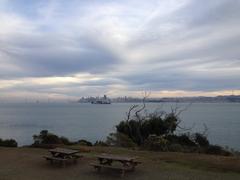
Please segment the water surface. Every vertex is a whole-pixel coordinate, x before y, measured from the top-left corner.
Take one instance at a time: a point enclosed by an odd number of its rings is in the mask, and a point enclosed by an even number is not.
[[[17,140],[20,145],[27,145],[33,143],[32,135],[40,132],[41,130],[46,129],[59,135],[65,136],[72,140],[86,139],[94,142],[97,140],[104,140],[107,135],[115,130],[114,126],[123,119],[125,118],[127,110],[132,105],[128,103],[118,103],[109,105],[87,104],[77,104],[20,104],[10,105],[4,104],[0,105],[0,138],[13,138]],[[209,130],[208,135],[210,142],[214,144],[218,144],[231,147],[240,150],[240,143],[239,139],[240,135],[240,103],[196,103],[191,105],[188,109],[181,114],[182,124],[180,125],[187,128],[194,126],[193,131],[203,131],[204,129],[203,124],[206,124]],[[150,112],[158,107],[170,112],[170,106],[175,106],[175,104],[167,103],[162,104],[158,103],[148,103],[147,108]],[[178,104],[178,106],[184,107],[188,104]]]

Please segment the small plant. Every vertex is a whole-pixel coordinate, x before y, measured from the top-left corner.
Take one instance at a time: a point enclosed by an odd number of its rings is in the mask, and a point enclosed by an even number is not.
[[[161,151],[167,151],[168,149],[168,145],[169,141],[163,137],[162,136],[150,135],[146,140],[144,144],[144,147],[150,150]]]
[[[197,144],[201,147],[208,147],[210,144],[207,138],[207,137],[200,133],[195,133],[194,136],[194,140],[196,143]]]
[[[108,144],[106,142],[102,141],[96,141],[94,144],[94,146],[108,146]]]
[[[74,144],[74,143],[69,141],[66,137],[60,137],[52,133],[49,133],[48,130],[42,130],[39,135],[33,135],[33,139],[34,141],[33,146],[49,145],[54,144],[63,144],[67,145]]]
[[[4,140],[0,139],[0,146],[7,147],[17,147],[18,145],[16,141],[17,140],[12,139],[8,139]]]
[[[229,156],[233,154],[228,151],[222,148],[221,146],[217,145],[209,145],[206,150],[207,155],[208,154],[213,154],[220,155]]]
[[[78,141],[79,146],[80,145],[87,146],[93,146],[91,142],[90,142],[86,140],[82,139]]]
[[[120,133],[111,133],[107,138],[107,139],[106,143],[110,146],[125,147],[136,147],[136,145],[127,135]]]

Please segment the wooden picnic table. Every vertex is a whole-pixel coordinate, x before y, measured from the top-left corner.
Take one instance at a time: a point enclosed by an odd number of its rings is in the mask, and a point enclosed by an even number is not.
[[[109,160],[118,161],[131,162],[135,160],[137,158],[135,157],[131,157],[123,156],[108,154],[100,154],[102,155],[97,155],[97,157],[100,161],[103,160]]]
[[[90,164],[99,171],[100,171],[102,167],[107,168],[114,169],[118,169],[122,171],[122,176],[124,176],[126,170],[127,171],[134,171],[136,166],[142,162],[136,161],[137,158],[135,157],[124,156],[109,154],[101,154],[96,156],[98,161],[97,163]],[[118,162],[118,166],[112,164],[117,164],[113,162]]]
[[[74,160],[72,161],[77,162],[77,159],[83,156],[76,154],[80,152],[78,150],[74,150],[65,148],[53,148],[55,149],[50,149],[49,151],[51,154],[51,156],[44,156],[45,159],[50,161],[52,164],[54,161],[59,162],[64,166],[65,166],[65,162],[70,160]]]
[[[50,149],[49,152],[53,155],[51,156],[58,157],[66,158],[70,157],[79,152],[78,150],[74,150],[65,148],[53,148],[55,149]]]

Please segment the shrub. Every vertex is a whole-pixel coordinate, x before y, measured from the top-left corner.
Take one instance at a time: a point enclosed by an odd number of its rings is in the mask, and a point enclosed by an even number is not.
[[[110,146],[125,147],[135,147],[136,145],[127,135],[120,133],[111,133],[107,138],[107,139],[106,143]]]
[[[196,146],[196,144],[192,139],[191,141],[190,134],[183,134],[178,136],[178,140],[181,145],[190,146],[191,147],[192,146]]]
[[[43,138],[41,143],[44,144],[61,144],[62,143],[60,139],[57,135],[49,133],[48,135],[47,135]]]
[[[70,142],[69,139],[63,136],[61,137],[60,138],[61,143],[66,144],[64,145],[69,145],[76,144],[74,142]]]
[[[16,141],[17,140],[12,139],[8,139],[4,140],[0,139],[0,146],[7,147],[17,147],[18,145]]]
[[[128,121],[121,121],[116,127],[118,133],[124,134],[129,137],[132,141],[138,145],[142,145],[147,138],[152,134],[159,136],[168,134],[172,134],[176,129],[178,121],[178,117],[173,113],[168,113],[170,114],[159,112],[154,112],[156,113],[151,113],[145,116],[142,116],[138,119],[134,118]]]
[[[224,150],[221,146],[215,145],[209,145],[206,150],[206,153],[209,154],[221,155],[228,156],[232,155],[232,153],[228,152],[230,151]]]
[[[194,140],[196,143],[197,144],[201,147],[208,147],[209,146],[209,142],[207,138],[207,137],[202,134],[198,133],[195,133],[194,136]]]
[[[131,141],[139,145],[141,145],[142,141],[142,135],[140,130],[141,128],[141,122],[133,120],[129,120],[131,121],[121,121],[116,127],[117,131],[116,136],[120,136],[114,138],[122,138],[120,137],[127,139],[125,138],[127,137],[131,139]],[[112,134],[110,134],[110,136],[115,136]],[[126,137],[123,137],[124,134]]]
[[[150,150],[161,151],[167,151],[168,140],[161,136],[151,135],[146,139],[146,140],[144,144],[144,147]]]
[[[73,144],[73,143],[69,141],[66,137],[59,137],[56,135],[52,133],[50,133],[46,130],[42,130],[39,135],[33,135],[33,137],[34,141],[33,146],[40,146],[44,145],[59,144],[64,144],[66,145]]]
[[[184,146],[188,146],[191,147],[196,146],[195,142],[191,140],[190,135],[188,134],[182,134],[178,136],[176,135],[170,135],[166,136],[166,139],[170,142],[174,144],[175,142],[175,144],[179,144]]]
[[[224,155],[228,155],[232,153],[221,148],[223,147],[210,145],[210,144],[206,136],[202,133],[197,133],[193,134],[187,133],[178,135],[174,134],[178,126],[181,130],[179,115],[186,109],[172,108],[170,113],[163,111],[156,111],[153,113],[148,114],[147,112],[141,113],[145,107],[145,103],[144,101],[146,97],[144,97],[142,106],[136,105],[131,106],[128,111],[126,120],[120,122],[116,127],[116,133],[111,133],[108,138],[107,141],[109,145],[119,146],[124,147],[129,147],[134,145],[142,146],[150,150],[168,151],[193,152],[215,154]],[[134,115],[130,114],[134,111]]]
[[[102,141],[96,141],[94,144],[94,146],[108,146],[108,144],[106,142]]]
[[[86,140],[82,139],[78,141],[79,146],[80,145],[87,146],[92,146],[92,143]]]

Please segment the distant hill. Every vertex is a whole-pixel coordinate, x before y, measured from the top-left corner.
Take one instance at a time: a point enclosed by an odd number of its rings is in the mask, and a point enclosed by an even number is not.
[[[148,102],[188,102],[195,103],[199,102],[204,103],[213,103],[228,102],[232,102],[230,103],[236,102],[240,103],[240,96],[236,96],[233,95],[229,96],[224,96],[208,97],[203,96],[195,97],[184,97],[168,98],[151,99],[148,100]]]
[[[240,95],[231,95],[227,96],[223,96],[209,97],[204,96],[192,97],[177,97],[159,98],[149,98],[144,102],[157,102],[155,103],[162,102],[178,102],[183,103],[187,102],[192,103],[240,103]],[[142,102],[142,98],[127,97],[125,96],[126,97],[109,98],[113,103],[135,103]],[[77,101],[80,103],[85,103],[92,102],[92,101],[97,98],[89,97],[86,98],[83,97],[79,100]]]

